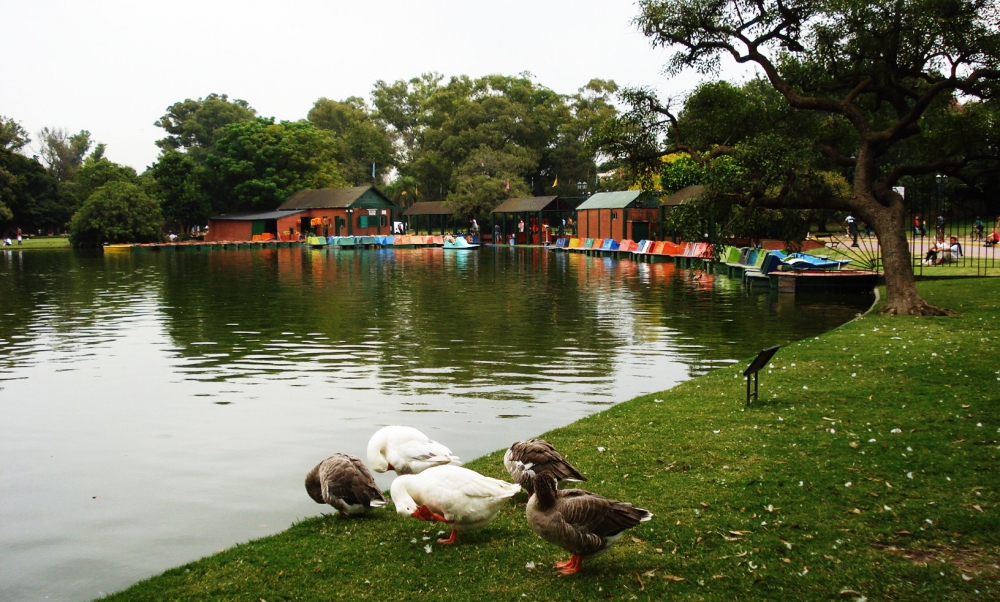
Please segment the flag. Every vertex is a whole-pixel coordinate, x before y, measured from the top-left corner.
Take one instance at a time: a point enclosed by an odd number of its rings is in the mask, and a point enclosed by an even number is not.
[[[510,185],[509,180],[510,179],[506,180],[505,190],[508,191],[510,190]]]
[[[558,176],[556,175],[554,182],[552,186],[555,187],[559,186],[558,185]]]
[[[376,176],[376,164],[377,163],[373,162],[372,169],[372,178],[375,178]]]

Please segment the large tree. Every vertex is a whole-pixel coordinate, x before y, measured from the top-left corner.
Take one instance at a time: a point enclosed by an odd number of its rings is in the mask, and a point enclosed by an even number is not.
[[[171,105],[155,125],[164,129],[170,135],[155,142],[162,150],[182,150],[200,159],[210,150],[215,141],[216,133],[227,125],[252,121],[256,116],[256,112],[245,100],[237,99],[230,100],[227,95],[214,93],[196,100],[188,99]]]
[[[379,120],[385,120],[401,154],[400,174],[414,187],[401,187],[397,192],[407,191],[407,203],[419,191],[419,200],[449,200],[458,218],[481,217],[507,197],[537,194],[576,195],[578,180],[593,181],[597,170],[594,151],[585,143],[600,122],[614,118],[616,111],[610,99],[616,88],[613,82],[594,80],[574,95],[562,95],[534,82],[528,73],[516,77],[495,75],[478,78],[453,77],[446,81],[434,73],[396,83],[377,82],[373,97]],[[558,175],[560,187],[553,186]]]
[[[347,182],[356,185],[367,184],[389,172],[397,163],[393,143],[385,128],[372,112],[362,98],[351,97],[341,102],[320,98],[308,113],[308,120],[319,129],[328,130],[336,135],[336,156],[341,173]]]
[[[62,128],[49,128],[45,127],[38,133],[39,143],[39,154],[41,159],[55,179],[62,184],[72,180],[93,146],[90,131],[84,130],[72,135]],[[98,156],[103,155],[105,145],[101,144],[95,149],[94,154]]]
[[[162,217],[158,203],[144,192],[140,186],[130,182],[119,180],[113,180],[95,190],[75,214],[70,223],[70,240],[74,247],[97,247],[104,244],[153,242],[161,239]]]
[[[345,186],[346,182],[339,173],[336,159],[337,143],[332,132],[318,129],[308,122],[276,122],[272,119],[259,118],[248,122],[230,124],[219,131],[214,146],[205,159],[207,175],[213,179],[213,210],[220,213],[247,210],[272,210],[296,191],[303,189]]]
[[[822,196],[812,201],[795,186],[796,170],[786,170],[786,186],[754,186],[742,200],[765,207],[840,208],[851,210],[874,228],[881,245],[887,292],[883,312],[909,314],[938,314],[947,312],[926,303],[916,290],[905,232],[905,202],[894,189],[903,177],[939,173],[970,180],[997,156],[997,147],[956,143],[934,146],[929,121],[977,119],[981,127],[996,127],[996,120],[983,120],[977,106],[963,112],[961,104],[973,105],[996,94],[1000,77],[1000,19],[995,0],[715,0],[641,0],[637,23],[655,45],[675,49],[667,68],[673,74],[691,67],[703,72],[716,72],[723,56],[758,67],[767,83],[780,95],[793,113],[805,113],[815,118],[808,152],[820,152],[849,178],[850,194],[838,199]],[[645,126],[678,125],[675,113],[648,94],[636,93],[632,135],[641,143],[650,140],[635,133]],[[712,147],[691,149],[699,160],[736,150],[721,136]],[[669,144],[658,153],[677,151]]]

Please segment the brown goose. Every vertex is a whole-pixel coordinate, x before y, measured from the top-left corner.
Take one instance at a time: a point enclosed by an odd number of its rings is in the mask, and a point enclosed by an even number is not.
[[[571,553],[570,560],[554,563],[562,574],[573,574],[581,569],[583,560],[600,555],[620,538],[624,530],[652,519],[652,513],[627,503],[611,500],[589,492],[577,489],[557,491],[555,479],[547,474],[540,474],[533,479],[535,492],[528,502],[526,512],[528,525],[543,539],[560,547]]]
[[[505,466],[515,482],[519,483],[529,494],[533,493],[533,480],[536,475],[544,473],[551,474],[557,483],[561,481],[579,482],[587,480],[578,471],[561,456],[549,442],[539,439],[533,439],[526,441],[517,441],[505,452],[504,459]]]
[[[380,507],[387,502],[377,486],[371,473],[361,460],[353,455],[338,453],[327,458],[309,472],[305,480],[305,487],[311,498],[319,504],[328,504],[336,508],[342,517],[366,514],[372,508]]]

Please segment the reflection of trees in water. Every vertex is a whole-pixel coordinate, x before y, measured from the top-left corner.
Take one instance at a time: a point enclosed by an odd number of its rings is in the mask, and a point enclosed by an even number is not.
[[[155,301],[157,270],[146,261],[128,254],[105,255],[100,251],[82,251],[53,250],[49,251],[0,252],[0,273],[4,288],[0,300],[0,369],[35,361],[35,354],[30,352],[39,349],[69,352],[52,356],[53,361],[71,361],[96,354],[101,344],[126,336],[120,325],[137,311],[145,311],[143,304]]]
[[[0,336],[6,343],[0,363],[14,365],[16,353],[38,342],[93,355],[95,344],[129,334],[121,321],[138,314],[165,315],[163,325],[184,361],[178,368],[194,379],[222,380],[259,375],[325,374],[327,379],[355,379],[362,388],[376,387],[401,393],[450,389],[468,396],[525,397],[524,387],[543,387],[554,378],[606,386],[620,363],[637,351],[666,354],[700,372],[732,359],[751,355],[761,347],[825,331],[867,306],[865,297],[850,297],[831,305],[829,296],[807,299],[745,291],[735,279],[676,268],[672,263],[644,264],[546,251],[502,248],[468,252],[447,252],[437,249],[332,251],[285,248],[248,251],[175,252],[92,255],[70,252],[9,254],[0,259],[7,294],[0,296]]]
[[[635,345],[659,345],[700,372],[727,360],[752,354],[760,346],[816,333],[843,322],[865,304],[857,299],[838,309],[827,306],[803,313],[795,305],[785,306],[767,293],[747,293],[737,281],[703,272],[677,269],[671,263],[645,264],[535,250],[496,249],[479,252],[446,252],[436,249],[339,251],[287,249],[172,256],[166,270],[164,296],[169,330],[184,356],[202,356],[198,342],[213,342],[212,351],[230,354],[199,364],[199,374],[219,378],[237,376],[246,370],[280,373],[306,361],[338,375],[341,370],[361,367],[378,376],[378,387],[404,392],[450,386],[475,387],[526,383],[565,371],[583,378],[608,378],[613,372],[618,348]]]

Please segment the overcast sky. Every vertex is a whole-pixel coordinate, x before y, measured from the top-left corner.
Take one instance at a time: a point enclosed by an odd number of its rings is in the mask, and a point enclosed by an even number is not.
[[[638,11],[633,0],[511,0],[491,2],[441,0],[295,1],[92,1],[0,0],[0,19],[4,24],[0,44],[0,114],[18,121],[31,133],[33,149],[41,127],[90,130],[94,140],[108,144],[107,157],[141,171],[155,160],[159,150],[153,142],[165,134],[153,124],[173,102],[219,93],[248,101],[261,115],[284,120],[303,119],[317,98],[369,97],[375,81],[408,79],[433,70],[446,76],[531,73],[537,83],[561,93],[572,93],[593,78],[611,79],[625,86],[652,86],[664,97],[682,94],[703,79],[693,72],[670,80],[661,71],[669,53],[653,49],[631,22]],[[726,73],[730,79],[741,77],[735,66]]]

